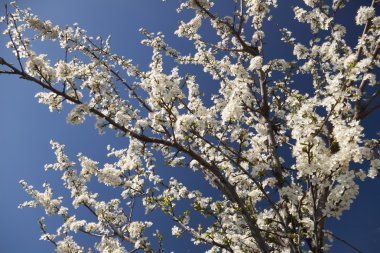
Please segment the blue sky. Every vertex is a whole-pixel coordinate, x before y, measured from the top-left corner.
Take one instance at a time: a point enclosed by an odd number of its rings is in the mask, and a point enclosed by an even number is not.
[[[51,244],[39,241],[40,231],[38,227],[37,218],[43,214],[41,209],[18,210],[17,204],[29,199],[18,183],[21,178],[39,188],[44,181],[49,181],[58,194],[62,191],[59,173],[44,172],[43,167],[45,163],[53,161],[54,157],[49,144],[51,138],[67,145],[66,151],[73,159],[79,151],[92,158],[104,162],[107,144],[117,147],[125,147],[128,140],[116,137],[109,131],[101,137],[94,128],[91,120],[80,126],[66,125],[65,113],[49,113],[47,106],[39,105],[33,95],[41,89],[32,84],[12,77],[0,76],[0,113],[1,117],[0,130],[0,196],[2,201],[0,212],[0,252],[54,252]],[[137,29],[144,27],[153,32],[161,31],[165,33],[168,41],[178,49],[189,50],[188,44],[172,35],[178,24],[178,14],[174,11],[179,1],[169,0],[164,3],[158,0],[118,1],[83,0],[79,1],[38,0],[28,1],[17,1],[22,7],[31,7],[33,12],[44,19],[51,19],[53,23],[63,25],[77,22],[92,35],[112,35],[111,45],[114,52],[132,59],[145,69],[151,57],[151,50],[140,44],[141,36]],[[336,234],[351,242],[364,252],[376,252],[380,247],[380,196],[379,179],[361,184],[361,193],[349,212],[345,213],[339,222],[332,222],[328,225],[334,228]],[[166,243],[167,249],[179,252],[197,252],[197,248],[191,248],[191,244],[173,240]],[[167,173],[177,175],[190,182],[196,178],[184,170],[168,169]],[[353,4],[341,18],[348,21],[357,6],[370,1],[353,1]],[[4,45],[6,40],[0,36],[0,56],[9,59],[13,59]],[[359,34],[360,29],[351,22],[348,28],[352,41]],[[279,22],[289,17],[285,9],[275,10]],[[331,252],[349,252],[348,248],[338,242]],[[304,31],[302,26],[294,26],[295,32],[301,35]],[[281,54],[292,52],[285,48],[274,52]],[[159,222],[168,227],[165,217],[160,217]],[[364,124],[375,126],[379,122],[371,121]],[[44,48],[37,48],[41,54]],[[276,39],[276,31],[271,35]],[[267,45],[274,48],[275,44]]]

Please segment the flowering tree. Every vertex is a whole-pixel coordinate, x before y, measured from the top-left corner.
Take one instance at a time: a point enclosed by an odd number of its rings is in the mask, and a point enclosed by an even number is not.
[[[147,212],[162,212],[176,223],[171,233],[179,238],[184,232],[190,235],[195,244],[210,244],[210,252],[325,252],[337,236],[325,227],[327,219],[338,218],[348,209],[358,193],[358,181],[376,177],[380,167],[379,140],[368,138],[361,122],[380,107],[378,82],[376,76],[379,60],[380,18],[375,14],[376,0],[358,10],[354,21],[364,29],[355,46],[345,41],[346,27],[335,20],[349,0],[308,0],[293,9],[296,21],[310,28],[309,44],[300,44],[305,38],[294,38],[290,29],[280,28],[283,42],[293,49],[294,57],[283,59],[265,57],[265,33],[263,25],[271,22],[271,9],[277,6],[277,0],[234,0],[230,16],[219,16],[215,11],[218,3],[210,0],[182,0],[178,11],[192,11],[194,17],[188,22],[181,21],[176,34],[191,41],[195,52],[185,56],[166,43],[162,34],[154,34],[142,29],[143,43],[154,50],[149,71],[143,71],[130,60],[111,52],[109,38],[91,37],[77,25],[61,27],[40,19],[28,9],[22,9],[13,3],[1,20],[6,26],[3,34],[10,39],[6,46],[14,52],[15,62],[0,57],[0,74],[17,76],[44,88],[36,96],[39,102],[47,105],[51,111],[60,111],[64,103],[72,108],[67,117],[67,123],[82,124],[87,116],[96,117],[96,127],[102,134],[107,127],[115,131],[122,138],[128,138],[130,146],[119,150],[109,147],[112,162],[103,165],[79,153],[75,164],[64,152],[64,145],[50,141],[57,159],[55,163],[46,165],[44,169],[62,171],[64,185],[71,193],[72,207],[64,207],[62,197],[55,197],[49,184],[44,184],[44,191],[38,191],[22,180],[21,185],[32,198],[19,207],[43,207],[47,215],[61,216],[64,222],[53,234],[41,219],[42,240],[50,241],[59,253],[93,251],[80,246],[75,240],[74,233],[81,232],[97,238],[94,249],[100,252],[126,252],[140,250],[147,252],[163,252],[165,239],[152,220],[139,220],[133,215],[136,205],[142,204]],[[202,173],[206,181],[220,193],[216,197],[172,178],[168,180],[156,173],[157,159],[164,159],[168,166],[182,166]],[[209,99],[203,95],[204,84],[198,83],[195,75],[182,75],[182,69],[189,65],[200,65],[219,85],[218,93]],[[57,42],[66,55],[54,63],[45,55],[33,51],[32,44],[38,40]],[[106,202],[87,185],[93,177],[112,190],[121,189],[119,197]],[[86,208],[96,221],[76,219],[75,210],[79,206]],[[192,224],[191,216],[197,212],[209,218],[209,224]],[[203,26],[216,32],[219,41],[211,43],[201,31]],[[310,82],[306,92],[299,88],[300,76],[308,76]],[[177,66],[168,71],[163,69],[163,60],[173,58]],[[178,206],[188,205],[184,212],[178,212]],[[352,250],[359,251],[353,245],[346,243]]]

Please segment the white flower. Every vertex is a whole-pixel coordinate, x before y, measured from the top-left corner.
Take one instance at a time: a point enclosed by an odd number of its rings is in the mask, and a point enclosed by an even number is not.
[[[172,235],[177,237],[181,236],[182,232],[183,232],[182,229],[181,229],[177,226],[173,226],[171,230],[172,231]]]
[[[195,116],[190,114],[185,114],[187,115],[182,115],[178,116],[175,127],[176,131],[178,131],[178,133],[185,132],[187,132],[191,127],[196,125],[196,118]]]
[[[357,58],[355,54],[352,54],[348,56],[344,61],[344,67],[348,69],[353,67],[355,64],[357,60]]]
[[[373,7],[365,6],[361,6],[358,11],[357,14],[356,18],[355,18],[357,26],[358,25],[365,25],[368,20],[375,16],[375,10]]]
[[[153,223],[151,222],[145,222],[137,221],[135,222],[131,222],[128,226],[128,231],[131,237],[134,238],[140,238],[141,235],[145,228],[151,227]]]
[[[20,180],[20,183],[24,189],[26,193],[27,193],[34,199],[31,201],[27,201],[19,205],[18,208],[43,206],[42,207],[44,208],[47,215],[53,215],[58,213],[60,209],[60,206],[62,202],[63,197],[59,197],[56,199],[52,198],[53,196],[53,191],[49,184],[44,182],[43,186],[46,190],[44,192],[40,192],[37,190],[33,189],[33,186],[28,185],[24,180]]]
[[[297,6],[293,8],[293,10],[295,14],[295,18],[300,22],[305,22],[307,15],[307,11],[302,8],[301,8]]]
[[[71,161],[70,160],[66,154],[64,153],[64,149],[65,145],[61,144],[58,143],[53,140],[51,140],[50,143],[57,159],[57,162],[53,164],[46,164],[44,168],[45,168],[45,170],[51,169],[56,170],[64,170],[70,167],[75,165],[75,163]]]
[[[308,54],[308,49],[303,45],[299,43],[297,43],[294,47],[293,53],[297,58],[298,59],[306,59],[306,58]]]
[[[56,253],[82,253],[84,252],[83,248],[82,248],[75,242],[71,236],[66,236],[64,240],[60,241],[57,242],[56,251]]]
[[[57,78],[56,77],[56,73],[55,69],[50,66],[50,62],[47,58],[47,55],[43,54],[36,56],[32,54],[25,64],[25,68],[28,73],[32,76],[36,76],[40,77],[42,81],[50,83],[53,79]]]
[[[137,174],[136,176],[132,176],[125,182],[123,186],[125,189],[121,194],[122,197],[125,198],[129,197],[129,195],[133,195],[137,194],[143,190],[144,184],[144,178],[140,177]]]
[[[374,25],[374,26],[379,27],[380,27],[380,17],[378,16],[374,18],[373,17],[372,21]]]
[[[37,99],[38,97],[38,102],[44,104],[48,105],[49,107],[50,112],[52,112],[55,110],[60,111],[62,108],[62,97],[57,95],[52,92],[38,92],[35,96]]]
[[[98,177],[99,182],[106,184],[104,185],[118,186],[121,184],[122,180],[121,178],[122,172],[114,167],[113,165],[109,164],[105,164],[104,168],[100,170],[99,171],[97,175]]]
[[[251,59],[250,64],[248,68],[250,70],[257,70],[261,68],[263,63],[263,58],[260,56],[256,56]]]
[[[100,243],[96,244],[95,248],[101,253],[127,253],[127,250],[123,247],[118,239],[110,237],[107,237],[103,236]]]
[[[71,64],[69,64],[61,60],[56,64],[56,69],[57,79],[58,81],[63,80],[70,80],[72,77],[73,79],[73,65]]]
[[[202,24],[202,16],[200,15],[196,15],[190,22],[186,23],[182,21],[181,22],[179,27],[177,31],[174,33],[180,37],[186,37],[190,39],[200,39],[200,35],[196,33],[201,26]]]
[[[372,179],[376,177],[378,174],[378,172],[380,168],[380,159],[375,159],[371,161],[371,165],[368,173],[368,177],[372,178]]]
[[[346,33],[346,28],[343,26],[339,24],[335,24],[333,30],[333,34],[336,39],[342,39],[343,37]]]

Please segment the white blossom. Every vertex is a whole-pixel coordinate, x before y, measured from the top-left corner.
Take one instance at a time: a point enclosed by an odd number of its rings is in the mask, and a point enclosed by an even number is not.
[[[178,237],[182,234],[183,231],[177,226],[173,226],[171,230],[172,231],[172,235]]]
[[[56,253],[84,253],[84,250],[75,242],[71,236],[67,236],[64,240],[60,241],[57,242]]]
[[[361,6],[358,11],[355,20],[357,25],[365,25],[367,21],[373,17],[374,17],[375,13],[375,9],[373,7],[365,6]]]
[[[261,68],[263,63],[263,60],[261,56],[255,56],[255,57],[251,59],[249,67],[250,70],[257,70]]]

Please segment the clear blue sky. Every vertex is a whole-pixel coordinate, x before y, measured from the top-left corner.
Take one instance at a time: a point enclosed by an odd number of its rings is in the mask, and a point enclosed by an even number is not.
[[[39,105],[33,95],[41,89],[32,84],[12,77],[0,76],[0,171],[0,195],[2,202],[0,208],[0,252],[53,252],[53,245],[38,240],[40,233],[37,218],[43,214],[41,209],[18,210],[17,205],[28,199],[18,183],[21,178],[39,188],[45,180],[49,181],[58,194],[62,189],[59,173],[44,172],[43,165],[54,160],[49,142],[52,138],[67,145],[66,151],[73,159],[78,152],[82,152],[90,157],[104,162],[107,144],[122,148],[128,142],[124,139],[115,137],[110,131],[105,135],[99,136],[93,126],[91,120],[80,126],[66,125],[66,113],[49,113],[47,106]],[[187,44],[172,35],[178,23],[178,16],[175,11],[178,1],[168,0],[165,4],[158,0],[118,1],[83,0],[79,1],[69,0],[62,1],[54,0],[41,0],[27,1],[17,1],[22,7],[31,7],[33,12],[42,18],[51,20],[56,24],[64,25],[77,22],[92,35],[112,35],[112,47],[114,52],[131,58],[145,68],[151,57],[151,50],[140,45],[141,36],[137,30],[142,26],[153,32],[161,31],[165,33],[168,41],[177,48],[188,50]],[[365,252],[377,252],[380,247],[380,187],[379,180],[367,182],[361,186],[361,193],[349,212],[345,213],[339,222],[332,222],[329,226],[334,227],[336,234],[351,242]],[[197,252],[196,248],[190,248],[192,244],[174,241],[165,243],[167,250],[176,250],[176,252]],[[0,56],[9,59],[13,59],[4,46],[5,42],[4,37],[0,37]],[[352,19],[353,8],[370,1],[355,1],[342,19]],[[177,171],[171,168],[168,173],[175,173],[191,183],[194,178],[183,170]],[[352,25],[347,28],[353,41],[359,33],[358,27]],[[343,244],[337,243],[331,252],[351,252]],[[288,14],[283,8],[276,11],[279,20],[286,19]],[[302,34],[304,30],[300,25],[293,28],[297,33]],[[164,217],[160,217],[160,222],[169,228]],[[365,124],[379,125],[374,120]],[[41,53],[44,48],[38,48]],[[7,1],[1,0],[2,5]],[[272,36],[276,37],[276,32]]]

